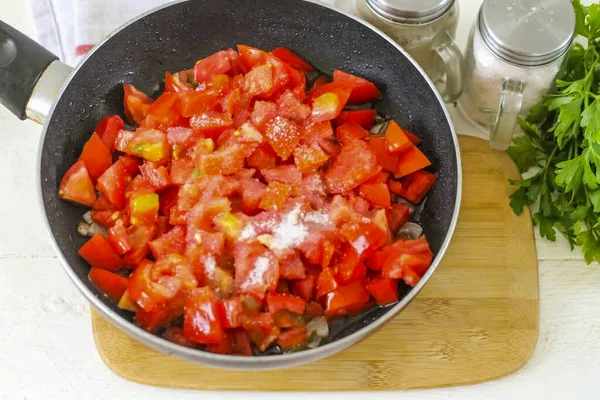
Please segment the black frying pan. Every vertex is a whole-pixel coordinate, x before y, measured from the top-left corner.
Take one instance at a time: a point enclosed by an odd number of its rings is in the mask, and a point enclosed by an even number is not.
[[[327,7],[299,0],[192,0],[172,3],[138,18],[115,32],[92,51],[87,58],[70,76],[45,120],[44,137],[40,160],[40,192],[50,232],[66,271],[88,300],[114,324],[132,336],[161,351],[196,362],[221,367],[255,369],[279,368],[319,359],[344,349],[372,332],[407,305],[434,272],[448,244],[457,219],[461,185],[460,163],[456,136],[441,98],[415,62],[385,35],[362,22]],[[177,71],[190,68],[196,60],[222,49],[233,47],[240,42],[268,50],[283,45],[300,54],[322,71],[329,73],[336,67],[374,81],[384,95],[377,108],[423,138],[422,149],[433,163],[431,169],[439,174],[438,181],[428,198],[420,220],[436,257],[428,273],[415,288],[401,287],[401,302],[393,306],[377,309],[334,326],[328,340],[318,348],[290,354],[255,357],[223,356],[181,347],[141,330],[134,325],[130,313],[120,310],[87,280],[89,266],[76,253],[86,239],[76,233],[76,228],[85,210],[57,198],[57,188],[63,174],[77,159],[82,147],[101,118],[110,114],[123,114],[122,82],[129,82],[147,93],[158,93],[166,71]],[[65,69],[53,55],[0,21],[0,101],[20,118],[44,118],[43,100],[64,83],[58,78]]]

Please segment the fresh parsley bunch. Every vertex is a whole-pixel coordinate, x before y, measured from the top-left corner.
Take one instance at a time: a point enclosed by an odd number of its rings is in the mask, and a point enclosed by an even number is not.
[[[510,196],[510,204],[516,214],[521,215],[525,206],[538,205],[537,210],[532,217],[542,236],[554,242],[557,230],[566,237],[572,247],[580,246],[588,264],[595,260],[600,262],[600,5],[582,6],[579,0],[572,0],[576,15],[576,34],[583,39],[584,45],[576,43],[570,50],[565,68],[556,79],[556,90],[530,111],[526,119],[518,120],[525,135],[516,137],[508,151],[522,174],[532,169],[538,171],[527,179],[510,181],[519,188]]]

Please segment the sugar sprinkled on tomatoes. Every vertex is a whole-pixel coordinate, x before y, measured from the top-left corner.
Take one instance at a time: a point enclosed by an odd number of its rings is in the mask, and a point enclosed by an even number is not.
[[[136,313],[134,320],[140,327],[181,345],[224,354],[252,355],[251,345],[261,352],[274,345],[284,352],[314,347],[329,333],[326,319],[357,313],[374,304],[385,305],[398,301],[398,281],[415,286],[432,263],[433,254],[425,237],[395,237],[406,230],[412,203],[423,202],[438,176],[424,169],[432,163],[418,147],[420,139],[391,121],[381,136],[368,132],[377,117],[377,109],[344,110],[345,105],[377,101],[382,94],[371,81],[335,69],[332,82],[322,75],[307,93],[306,72],[314,71],[312,64],[282,46],[270,52],[239,44],[237,52],[230,48],[204,58],[192,69],[166,74],[165,92],[154,100],[128,83],[123,85],[125,116],[132,129],[118,116],[106,116],[91,135],[78,162],[66,171],[57,193],[63,200],[92,207],[91,219],[109,234],[97,232],[78,252],[91,265],[90,280],[122,308]]]

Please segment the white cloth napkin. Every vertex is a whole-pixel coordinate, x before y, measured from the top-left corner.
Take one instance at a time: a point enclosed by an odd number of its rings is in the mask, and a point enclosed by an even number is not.
[[[169,1],[170,0],[28,0],[32,11],[36,30],[36,40],[59,57],[64,62],[73,66],[97,43],[114,30],[124,23],[138,15]]]

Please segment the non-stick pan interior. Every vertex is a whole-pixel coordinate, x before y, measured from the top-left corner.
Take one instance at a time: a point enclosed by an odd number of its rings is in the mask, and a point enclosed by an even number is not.
[[[431,169],[439,174],[439,180],[429,196],[420,221],[435,254],[439,251],[451,225],[457,194],[458,177],[457,156],[451,129],[442,106],[428,83],[409,59],[379,34],[353,19],[320,5],[298,0],[245,0],[197,1],[192,0],[171,5],[134,22],[117,33],[95,50],[78,70],[59,100],[47,128],[41,161],[41,187],[48,221],[60,249],[73,270],[89,290],[127,320],[131,320],[131,315],[120,310],[97,291],[87,278],[89,267],[77,254],[77,249],[87,240],[75,231],[85,209],[58,200],[57,189],[62,175],[77,159],[83,145],[102,117],[111,114],[123,114],[121,83],[128,82],[150,94],[156,93],[164,79],[164,72],[191,68],[196,60],[222,49],[241,43],[269,50],[279,46],[288,47],[303,56],[323,72],[330,73],[337,68],[362,76],[374,82],[382,90],[384,97],[377,107],[396,119],[400,125],[424,138],[422,148],[433,163]],[[354,332],[385,313],[388,309],[379,309],[333,329],[334,333],[329,340],[335,340]]]

